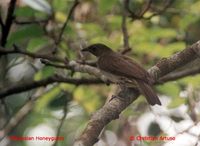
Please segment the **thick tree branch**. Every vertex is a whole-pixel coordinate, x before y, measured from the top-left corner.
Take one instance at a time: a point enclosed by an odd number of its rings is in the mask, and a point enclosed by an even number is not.
[[[117,96],[121,96],[124,100],[120,100],[119,98],[115,98],[109,102],[105,104],[102,108],[95,113],[93,115],[87,125],[87,126],[83,132],[73,145],[78,146],[91,146],[97,142],[98,140],[99,135],[104,127],[105,126],[110,122],[115,119],[118,118],[120,113],[130,104],[137,98],[139,94],[136,90],[128,88],[129,89],[124,89],[117,94]],[[158,78],[163,76],[184,65],[194,60],[198,57],[198,52],[200,52],[200,41],[191,46],[176,54],[167,59],[164,59],[160,61],[154,66],[149,70],[150,74],[157,80]]]

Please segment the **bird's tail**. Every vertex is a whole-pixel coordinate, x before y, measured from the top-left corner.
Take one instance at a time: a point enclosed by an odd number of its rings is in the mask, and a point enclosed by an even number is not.
[[[161,103],[157,95],[150,85],[146,83],[143,81],[137,80],[137,81],[139,88],[139,89],[142,95],[143,94],[146,98],[147,100],[150,105],[154,105],[156,104],[161,105]]]

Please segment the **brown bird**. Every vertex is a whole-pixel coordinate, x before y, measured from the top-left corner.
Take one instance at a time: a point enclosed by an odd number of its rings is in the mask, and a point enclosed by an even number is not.
[[[110,80],[115,83],[122,85],[126,87],[137,87],[141,93],[145,96],[147,100],[150,105],[154,105],[156,104],[161,105],[161,103],[157,95],[153,89],[152,90],[153,79],[148,72],[135,61],[128,57],[124,55],[115,52],[110,48],[103,44],[97,43],[99,44],[94,44],[86,48],[82,49],[82,51],[87,51],[91,53],[97,57],[98,58],[97,62],[97,66],[101,71],[103,75],[104,75]]]

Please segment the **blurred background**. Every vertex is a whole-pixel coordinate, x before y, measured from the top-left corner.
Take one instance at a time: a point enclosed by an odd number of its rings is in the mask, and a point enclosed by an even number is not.
[[[83,62],[88,61],[94,65],[95,58],[88,54],[81,54],[80,50],[85,46],[95,43],[103,43],[115,50],[121,52],[125,51],[126,55],[130,56],[139,62],[147,69],[156,64],[160,59],[168,57],[175,53],[180,51],[199,40],[200,36],[200,0],[152,0],[82,0],[78,1],[68,0],[16,0],[12,21],[12,26],[9,30],[9,34],[5,43],[3,43],[2,36],[5,35],[4,28],[1,27],[1,46],[10,49],[14,46],[28,52],[44,55],[53,54],[60,57]],[[78,78],[84,77],[97,80],[93,83],[84,83],[80,85],[56,82],[21,92],[21,93],[8,94],[5,98],[1,97],[0,114],[0,124],[1,128],[0,135],[1,139],[0,146],[48,146],[52,145],[63,146],[72,146],[74,141],[81,133],[84,129],[92,114],[103,106],[107,99],[115,93],[116,89],[115,85],[107,85],[88,74],[75,72],[69,69],[48,65],[37,58],[27,56],[22,53],[1,55],[0,64],[0,93],[13,86],[22,85],[31,81],[38,81],[43,80],[55,74],[65,77]],[[144,97],[141,96],[121,113],[119,119],[111,122],[103,130],[99,142],[94,145],[99,146],[190,146],[200,146],[200,76],[196,73],[195,75],[189,76],[169,82],[161,83],[155,87],[163,105],[150,107],[147,103]],[[21,137],[28,136],[60,136],[64,137],[64,141],[51,142],[45,141],[15,141],[8,138],[12,135]],[[155,141],[131,141],[129,137],[138,135],[145,136],[173,136],[177,140]],[[0,0],[0,13],[2,22],[6,24],[9,11],[10,0]],[[199,60],[187,68],[199,67]]]

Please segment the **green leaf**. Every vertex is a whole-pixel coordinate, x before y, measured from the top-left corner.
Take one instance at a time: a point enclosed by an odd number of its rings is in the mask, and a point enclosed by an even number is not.
[[[73,96],[75,100],[81,104],[82,106],[83,104],[83,106],[88,113],[94,112],[96,109],[100,107],[101,103],[100,98],[101,100],[101,98],[94,89],[86,87],[80,87],[76,89]]]
[[[34,16],[35,10],[31,9],[33,8],[27,7],[20,7],[15,10],[15,15],[18,17],[29,17]]]
[[[46,66],[38,72],[36,74],[34,78],[36,81],[46,78],[54,74],[54,68],[49,66]]]
[[[35,52],[42,48],[43,47],[48,43],[48,39],[46,38],[34,38],[30,40],[27,47],[27,51],[31,52]]]
[[[101,0],[99,4],[99,9],[101,14],[105,14],[109,11],[110,11],[113,6],[117,4],[115,3],[118,1],[114,0]]]
[[[41,109],[46,109],[43,107],[46,107],[51,100],[52,100],[57,96],[58,96],[61,91],[62,90],[58,87],[55,87],[53,88],[46,93],[42,95],[38,101],[37,100],[37,104],[35,108],[36,111],[41,111]]]
[[[93,23],[87,23],[83,25],[82,24],[82,28],[87,32],[88,32],[87,36],[88,34],[88,37],[93,37],[98,35],[99,36],[105,35],[103,31],[101,26],[97,24]]]
[[[185,47],[185,42],[174,42],[176,43],[171,43],[165,46],[161,49],[160,49],[158,53],[160,54],[160,57],[167,57],[173,54],[174,54],[179,51],[183,50]]]
[[[194,14],[189,14],[184,16],[183,16],[181,20],[180,21],[180,28],[184,30],[187,29],[188,26],[193,23],[199,19],[197,16],[196,18]]]
[[[175,108],[185,103],[185,99],[180,97],[179,95],[180,91],[180,87],[177,83],[169,82],[171,83],[166,83],[163,85],[161,85],[157,86],[157,89],[163,94],[171,97],[171,101],[172,100],[168,107],[171,108]]]
[[[66,10],[66,7],[70,7],[68,6],[71,5],[71,1],[73,4],[73,1],[67,0],[53,0],[53,8],[57,10],[62,11]]]
[[[152,35],[148,35],[150,39],[151,37],[153,39],[154,38],[157,39],[163,37],[161,38],[166,38],[175,37],[177,34],[176,30],[169,28],[162,28],[158,27],[154,27],[148,30],[149,32],[149,34],[154,34]],[[152,37],[153,35],[153,38]]]
[[[176,97],[175,98],[174,97],[168,107],[169,108],[176,108],[182,104],[184,104],[186,102],[186,98]]]
[[[195,87],[193,88],[197,87],[198,88],[199,87],[200,79],[200,75],[192,75],[194,76],[189,76],[179,80],[179,82],[186,85],[191,84]]]
[[[65,105],[66,107],[66,105],[72,98],[72,94],[68,92],[60,92],[60,93],[56,98],[52,99],[48,105],[48,107],[50,107],[52,109],[56,109],[63,108]]]
[[[180,87],[175,83],[169,82],[171,83],[166,83],[162,85],[157,86],[156,88],[162,93],[166,95],[170,96],[174,98],[175,97],[179,97],[180,89]]]
[[[26,40],[32,38],[40,37],[43,35],[43,31],[42,28],[37,25],[27,25],[29,26],[25,26],[18,29],[14,32],[10,34],[8,41],[8,46],[12,45],[19,42],[23,40]]]
[[[113,31],[117,29],[121,29],[121,24],[122,20],[121,16],[116,15],[118,16],[112,15],[107,16],[106,18],[108,22],[109,26]]]

